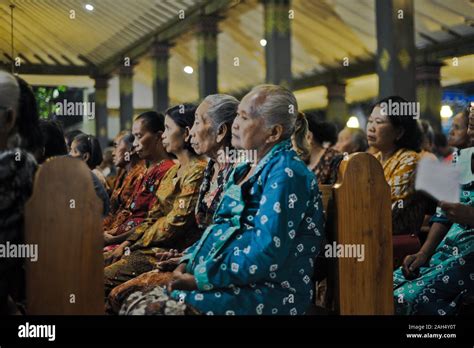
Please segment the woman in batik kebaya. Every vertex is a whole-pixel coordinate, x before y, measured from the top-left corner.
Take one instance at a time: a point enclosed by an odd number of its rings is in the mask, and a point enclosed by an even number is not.
[[[198,227],[203,232],[213,221],[213,216],[221,199],[223,190],[235,163],[229,162],[225,154],[233,150],[231,143],[231,128],[237,112],[238,100],[231,96],[219,94],[206,97],[197,109],[194,124],[190,131],[191,144],[196,153],[208,157],[209,161],[204,172],[204,178],[199,191],[199,195],[195,209],[195,216]],[[161,285],[166,285],[171,278],[172,272],[178,265],[183,254],[174,249],[161,254],[158,260],[157,269],[143,274],[116,287],[111,292],[108,299],[108,311],[117,314],[122,303],[132,292]]]
[[[436,213],[431,220],[432,224],[427,239],[418,253],[406,257],[401,268],[394,272],[394,297],[396,314],[405,314],[446,315],[459,313],[460,305],[467,299],[471,299],[474,295],[474,146],[459,151],[453,157],[454,162],[460,173],[460,203],[451,203],[441,202]],[[471,141],[471,145],[474,145],[474,111],[471,107],[471,117],[469,121]]]
[[[122,305],[121,314],[231,314],[244,315],[271,314],[304,314],[310,305],[314,293],[313,273],[314,260],[320,249],[323,236],[323,216],[321,198],[316,179],[292,148],[291,139],[298,111],[296,99],[290,91],[280,86],[265,85],[255,87],[241,102],[232,129],[232,143],[235,148],[256,152],[256,161],[242,163],[232,172],[224,190],[223,197],[214,216],[214,222],[208,227],[199,241],[187,250],[166,289],[156,287],[150,290],[134,292]]]
[[[415,114],[400,115],[390,108],[397,106],[399,110],[407,105],[407,101],[400,97],[394,96],[379,101],[374,107],[367,123],[367,136],[369,146],[379,149],[375,156],[382,166],[385,178],[391,189],[392,215],[392,231],[394,235],[411,234],[417,234],[420,230],[427,207],[428,201],[415,193],[414,184],[416,166],[420,158],[420,149],[422,138],[422,133]]]
[[[456,164],[461,170],[461,192],[460,203],[449,203],[441,202],[436,214],[431,218],[432,225],[426,241],[418,253],[405,258],[403,266],[394,272],[394,297],[396,314],[409,314],[443,315],[458,313],[460,305],[464,299],[471,298],[474,294],[474,181],[473,166],[474,147],[459,151],[459,155],[455,157]]]
[[[206,162],[197,155],[192,148],[189,141],[189,131],[194,122],[196,107],[189,104],[174,106],[166,112],[165,123],[165,129],[162,135],[162,143],[166,151],[175,155],[178,163],[167,171],[156,190],[156,200],[145,218],[141,223],[130,230],[125,241],[111,253],[106,255],[105,282],[106,295],[114,287],[143,273],[153,270],[157,261],[157,254],[170,249],[176,249],[181,252],[200,238],[201,232],[197,226],[194,217],[194,210],[199,193],[199,188],[203,179]],[[139,146],[136,151],[140,154],[141,150]]]
[[[156,201],[156,191],[163,177],[174,164],[165,150],[162,143],[161,137],[165,129],[164,122],[164,116],[153,111],[148,111],[137,116],[133,124],[133,133],[134,137],[133,144],[134,150],[141,160],[145,160],[145,165],[144,172],[135,184],[133,191],[124,209],[118,210],[115,215],[113,221],[104,225],[104,238],[107,251],[113,250],[131,234],[134,227],[140,224],[146,217],[149,211]]]
[[[110,199],[110,212],[103,222],[103,229],[107,231],[118,226],[120,223],[117,218],[117,214],[130,205],[135,185],[141,180],[145,171],[145,161],[140,159],[137,154],[133,151],[133,145],[134,137],[129,131],[122,131],[114,140],[114,150],[112,156],[113,164],[119,169]]]

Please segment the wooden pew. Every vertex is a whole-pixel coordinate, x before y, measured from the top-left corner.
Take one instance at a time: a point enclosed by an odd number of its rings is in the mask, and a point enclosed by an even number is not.
[[[61,157],[50,160],[40,167],[36,174],[33,193],[25,208],[25,243],[38,245],[38,258],[36,262],[26,260],[26,283],[27,313],[35,315],[87,315],[104,313],[103,265],[101,223],[102,204],[94,190],[91,172],[83,162],[72,158]]]
[[[327,218],[326,231],[329,245],[335,241],[338,245],[355,244],[364,245],[365,259],[361,263],[354,258],[337,258],[329,259],[329,289],[332,293],[335,303],[336,314],[351,315],[393,314],[392,243],[392,230],[390,188],[385,179],[381,165],[372,155],[365,153],[356,153],[341,162],[338,174],[338,180],[334,186],[328,185],[320,185],[325,213]]]

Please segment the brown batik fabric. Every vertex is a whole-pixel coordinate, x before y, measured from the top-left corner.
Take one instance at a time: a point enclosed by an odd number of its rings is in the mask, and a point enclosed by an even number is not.
[[[147,272],[116,287],[110,292],[106,304],[106,312],[110,314],[118,314],[119,311],[122,305],[131,294],[137,291],[147,291],[159,286],[164,287],[172,280],[172,272],[162,272],[156,269],[149,272]]]
[[[172,299],[163,287],[154,287],[152,289],[134,292],[126,299],[121,308],[119,314],[122,315],[200,315],[201,313],[196,309],[183,301]]]

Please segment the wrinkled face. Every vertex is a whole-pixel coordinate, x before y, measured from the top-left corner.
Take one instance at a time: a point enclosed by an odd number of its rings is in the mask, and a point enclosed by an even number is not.
[[[237,149],[253,150],[260,149],[266,142],[267,136],[267,130],[263,118],[253,114],[253,107],[258,99],[258,94],[247,94],[242,100],[238,107],[237,114],[232,126],[232,145]]]
[[[169,153],[176,154],[182,151],[185,147],[186,139],[188,135],[186,131],[181,128],[174,122],[172,118],[166,115],[165,120],[165,130],[162,136],[162,142],[165,150]]]
[[[133,146],[136,152],[141,159],[152,160],[157,147],[157,144],[160,140],[161,132],[155,133],[148,130],[145,125],[143,119],[137,119],[133,124],[132,129],[132,133],[134,136],[134,141]]]
[[[123,137],[117,138],[114,141],[114,150],[112,155],[113,159],[113,164],[119,168],[123,168],[129,163],[131,155],[130,151],[129,151],[126,143],[123,139]]]
[[[342,153],[347,153],[349,154],[355,151],[355,146],[353,143],[353,137],[349,129],[345,128],[340,132],[339,131],[338,138],[337,142],[333,148]]]
[[[471,144],[469,145],[474,146],[474,102],[471,103],[471,104],[469,116],[468,132],[468,136],[470,137]]]
[[[191,144],[196,153],[200,155],[208,155],[218,147],[217,140],[217,134],[213,131],[212,122],[207,113],[210,105],[206,102],[202,102],[199,106],[196,111],[194,124],[190,131]]]
[[[461,112],[453,117],[453,119],[448,137],[448,145],[461,149],[468,147],[470,143],[470,139],[468,133],[468,125]]]
[[[399,132],[394,128],[389,119],[387,115],[381,113],[381,108],[377,105],[373,110],[371,114],[368,119],[367,126],[367,138],[369,146],[372,146],[376,148],[381,151],[388,150],[395,147],[395,143],[397,136],[400,136]]]

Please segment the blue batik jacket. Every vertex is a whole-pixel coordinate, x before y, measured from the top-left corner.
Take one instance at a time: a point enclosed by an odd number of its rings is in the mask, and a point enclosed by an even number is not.
[[[292,149],[289,140],[278,144],[259,162],[252,177],[240,186],[236,184],[248,171],[251,164],[242,162],[231,174],[220,203],[214,216],[214,223],[208,227],[199,241],[187,250],[181,262],[187,262],[186,271],[194,275],[199,290],[191,291],[174,290],[171,295],[174,299],[180,299],[206,314],[248,315],[267,314],[304,314],[310,305],[314,291],[313,275],[315,258],[321,249],[324,235],[322,202],[315,175],[311,172]]]

